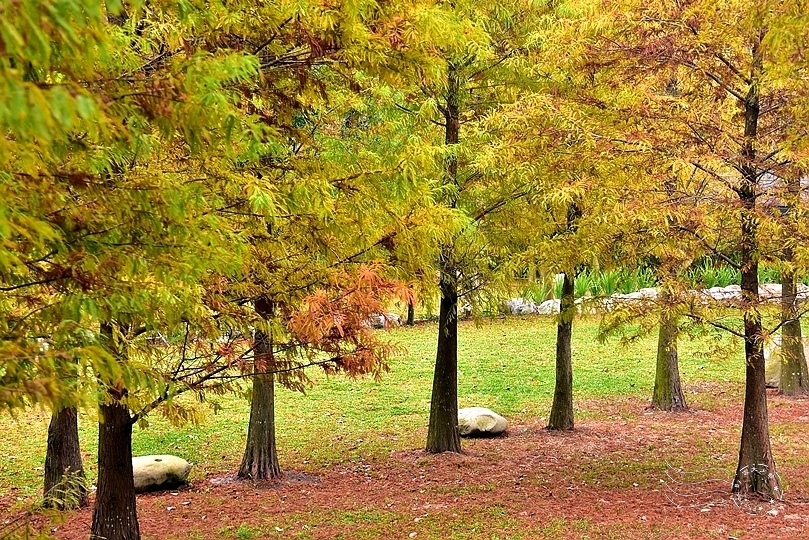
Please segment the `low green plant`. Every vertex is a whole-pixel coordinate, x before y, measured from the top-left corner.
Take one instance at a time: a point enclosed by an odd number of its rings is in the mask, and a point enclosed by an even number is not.
[[[725,287],[730,285],[740,283],[740,271],[736,268],[727,264],[715,265],[710,259],[703,259],[700,264],[692,268],[687,274],[689,280],[694,288],[702,288]]]
[[[538,304],[543,302],[548,299],[552,292],[553,285],[547,281],[536,281],[521,289],[520,297],[530,300]]]
[[[618,291],[624,294],[632,293],[644,288],[653,287],[656,285],[656,278],[654,273],[651,269],[643,268],[637,268],[632,270],[622,270],[618,273],[617,282],[617,287]]]
[[[758,269],[758,275],[759,283],[781,283],[781,278],[780,271],[776,268],[771,266],[761,265]]]
[[[591,273],[583,272],[576,276],[574,283],[574,298],[581,298],[590,293],[594,283],[594,280]]]
[[[740,272],[738,269],[728,265],[723,265],[715,269],[715,272],[717,280],[717,286],[722,287],[726,287],[733,284],[739,284],[741,280]]]
[[[244,524],[241,524],[236,531],[236,537],[240,540],[249,540],[260,535],[260,531],[257,530]]]
[[[560,273],[554,277],[554,298],[561,299],[563,286],[563,277]]]
[[[620,278],[620,273],[616,270],[608,270],[610,271],[601,272],[599,276],[600,290],[599,292],[605,296],[610,296],[617,292]]]

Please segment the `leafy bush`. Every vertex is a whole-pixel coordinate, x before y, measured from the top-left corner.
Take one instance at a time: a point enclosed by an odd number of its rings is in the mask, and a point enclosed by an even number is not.
[[[759,283],[781,283],[781,278],[779,270],[775,267],[765,266],[761,265],[763,266],[759,266],[758,275]]]
[[[726,287],[733,284],[739,284],[741,279],[740,272],[737,268],[724,264],[718,266],[708,259],[704,259],[700,264],[689,272],[689,279],[695,287],[713,288],[714,287]]]
[[[643,268],[639,268],[631,271],[625,269],[620,271],[617,286],[619,292],[626,294],[632,293],[644,288],[653,287],[656,285],[656,278],[652,269]]]
[[[574,294],[575,298],[580,298],[585,296],[589,293],[591,293],[591,289],[595,281],[589,272],[581,272],[576,278],[574,284]]]
[[[546,281],[538,281],[531,283],[523,289],[520,296],[535,303],[539,304],[545,301],[553,291],[552,290],[553,288],[550,282]]]

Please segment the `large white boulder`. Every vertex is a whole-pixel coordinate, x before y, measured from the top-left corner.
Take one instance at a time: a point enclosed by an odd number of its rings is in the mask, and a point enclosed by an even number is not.
[[[560,312],[560,299],[551,299],[541,303],[536,308],[535,313],[543,315],[551,315],[556,314]]]
[[[137,493],[175,488],[186,483],[187,479],[192,467],[189,462],[179,457],[171,455],[146,455],[132,458],[135,489]]]
[[[533,301],[523,298],[512,298],[507,300],[505,304],[509,313],[513,315],[524,315],[536,313],[537,306]]]
[[[479,436],[492,436],[500,434],[506,430],[508,426],[507,420],[498,414],[486,408],[480,407],[461,408],[458,412],[459,435],[472,437]]]

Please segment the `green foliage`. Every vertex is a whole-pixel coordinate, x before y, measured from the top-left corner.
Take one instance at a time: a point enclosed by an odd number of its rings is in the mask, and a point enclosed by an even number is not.
[[[688,280],[696,287],[712,288],[713,287],[726,287],[729,285],[740,283],[740,275],[739,270],[726,264],[716,265],[706,258],[697,266],[688,272]]]
[[[574,289],[574,297],[579,298],[583,297],[590,293],[594,286],[594,281],[592,275],[588,273],[582,273],[575,276]]]
[[[631,270],[624,269],[620,274],[618,281],[618,290],[622,293],[629,293],[637,291],[644,288],[654,287],[656,284],[655,272],[647,268],[636,268]]]
[[[523,288],[519,293],[520,297],[530,300],[537,304],[541,303],[547,300],[553,291],[551,282],[547,280],[538,280]]]
[[[758,270],[758,278],[760,284],[771,283],[781,283],[781,273],[779,268],[771,266],[767,266],[761,265]]]

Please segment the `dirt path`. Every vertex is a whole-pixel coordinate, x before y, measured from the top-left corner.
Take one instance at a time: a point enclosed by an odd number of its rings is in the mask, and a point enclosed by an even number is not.
[[[805,426],[809,420],[809,402],[771,398],[770,412],[774,448],[787,491],[787,502],[735,502],[729,494],[739,436],[740,408],[672,414],[643,412],[642,403],[630,402],[604,405],[618,414],[631,407],[630,420],[579,422],[575,432],[556,434],[547,432],[540,424],[511,425],[507,437],[465,441],[466,454],[432,456],[416,450],[393,451],[387,458],[330,468],[314,476],[291,472],[279,483],[243,483],[226,476],[200,480],[179,491],[139,495],[138,508],[143,538],[247,538],[260,537],[361,539],[366,538],[592,538],[725,538],[809,538],[809,448]],[[63,523],[48,525],[59,539],[87,538],[92,511],[87,509],[69,515]]]

